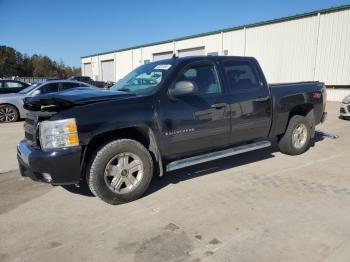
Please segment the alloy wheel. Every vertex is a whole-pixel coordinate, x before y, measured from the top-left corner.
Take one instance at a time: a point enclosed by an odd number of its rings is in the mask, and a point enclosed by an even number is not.
[[[296,127],[293,132],[292,138],[292,142],[295,148],[298,149],[302,148],[305,144],[307,140],[307,128],[304,124],[300,123],[296,126]]]
[[[106,166],[104,175],[104,179],[107,186],[114,192],[121,194],[127,193],[133,191],[138,185],[142,179],[144,171],[143,164],[141,160],[138,156],[134,154],[129,152],[125,152],[117,155],[110,160]]]
[[[14,122],[16,118],[16,113],[13,108],[5,106],[0,108],[0,122]]]

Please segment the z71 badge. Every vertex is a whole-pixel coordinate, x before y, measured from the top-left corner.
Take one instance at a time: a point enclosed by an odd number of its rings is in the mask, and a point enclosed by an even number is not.
[[[166,136],[173,135],[177,135],[187,133],[194,132],[195,130],[194,128],[190,128],[188,129],[176,130],[170,131],[165,133]]]

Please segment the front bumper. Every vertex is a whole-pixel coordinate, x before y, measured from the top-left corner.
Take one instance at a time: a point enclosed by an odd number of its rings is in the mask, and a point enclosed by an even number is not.
[[[350,117],[350,104],[345,104],[343,102],[340,108],[340,116],[346,117]]]
[[[47,152],[41,150],[28,147],[26,140],[22,140],[17,147],[17,158],[21,175],[25,177],[29,177],[33,180],[49,183],[54,185],[77,184],[80,180],[81,170],[80,166],[81,158],[81,147],[70,148]],[[48,174],[51,179],[47,180]]]

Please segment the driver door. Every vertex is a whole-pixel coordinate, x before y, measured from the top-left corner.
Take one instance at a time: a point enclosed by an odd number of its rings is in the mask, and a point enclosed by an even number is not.
[[[160,100],[160,114],[162,131],[161,132],[163,144],[162,152],[168,159],[177,158],[182,158],[188,155],[199,154],[203,152],[218,148],[223,147],[228,143],[230,132],[230,122],[229,109],[216,65],[210,61],[192,63],[185,67],[177,76],[170,88],[180,81],[192,81],[198,88],[198,92],[192,95],[176,97],[174,100],[167,96]]]

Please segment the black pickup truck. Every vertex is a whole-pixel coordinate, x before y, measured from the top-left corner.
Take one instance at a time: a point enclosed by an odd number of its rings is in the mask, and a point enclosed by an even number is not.
[[[315,126],[325,120],[326,92],[324,84],[319,82],[309,82],[269,85],[258,63],[253,57],[197,57],[175,58],[146,64],[134,70],[108,90],[75,89],[55,94],[42,95],[25,99],[24,107],[31,112],[25,122],[25,139],[19,143],[17,153],[21,174],[36,180],[56,185],[77,184],[86,181],[92,193],[108,203],[115,204],[131,201],[141,197],[149,186],[153,175],[163,175],[163,173],[208,161],[270,146],[272,139],[277,138],[280,151],[290,155],[297,155],[306,151],[315,132]]]

